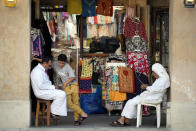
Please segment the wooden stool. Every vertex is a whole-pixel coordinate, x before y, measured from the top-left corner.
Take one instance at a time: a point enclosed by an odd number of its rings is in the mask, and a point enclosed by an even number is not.
[[[40,99],[37,98],[37,102],[36,113],[35,126],[37,127],[38,126],[38,122],[40,109],[40,104],[42,103],[43,104],[42,111],[42,118],[41,116],[42,121],[42,125],[44,125],[45,121],[46,118],[47,120],[47,126],[50,126],[50,107],[51,105],[50,100],[46,100]],[[45,116],[45,110],[47,104],[47,112]]]

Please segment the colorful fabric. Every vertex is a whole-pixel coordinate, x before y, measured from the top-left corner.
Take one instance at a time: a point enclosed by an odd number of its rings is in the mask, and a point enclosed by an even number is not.
[[[75,14],[82,14],[82,4],[81,0],[67,0],[67,10],[70,15]]]
[[[96,10],[97,14],[100,14],[106,16],[112,16],[113,14],[113,0],[98,0],[97,3],[97,9]]]
[[[91,78],[92,76],[92,66],[91,59],[83,59],[82,62],[82,67],[81,78]]]
[[[87,25],[87,38],[92,38],[97,36],[97,26],[95,25]]]
[[[94,24],[98,24],[98,17],[96,16],[94,16]]]
[[[80,78],[80,80],[79,84],[80,82],[79,87],[79,93],[92,93],[92,89],[91,86],[92,80],[90,79],[84,79]]]
[[[128,53],[130,51],[135,52],[147,52],[147,43],[143,38],[139,37],[131,37],[133,38],[126,39],[126,49]]]
[[[96,7],[97,1],[95,0],[82,0],[82,16],[85,17],[92,16],[96,16]]]
[[[126,93],[134,93],[135,91],[135,85],[134,81],[135,83],[134,76],[134,72],[131,68],[127,67],[120,67],[118,68],[119,70],[119,92]]]
[[[31,35],[31,45],[32,49],[31,47],[32,51],[32,55],[35,56],[39,56],[41,59],[43,55],[43,46],[42,48],[43,44],[41,39],[41,35]]]
[[[115,91],[119,91],[119,78],[118,71],[118,67],[113,67],[113,71],[112,80],[112,86],[111,90]]]
[[[110,100],[113,101],[122,101],[126,100],[126,93],[121,93],[117,91],[114,91],[110,90]]]
[[[148,56],[147,53],[143,52],[144,53],[140,53],[128,52],[127,55],[128,59],[128,63],[129,67],[131,67],[134,71],[138,71],[146,75],[148,74],[149,70]]]
[[[122,110],[123,106],[123,102],[115,102],[117,101],[113,102],[109,101],[105,101],[105,107],[108,111],[117,110]]]
[[[143,38],[144,38],[145,41],[147,41],[147,37],[144,24],[141,22],[137,23],[133,20],[135,19],[130,18],[126,18],[125,23],[124,30],[124,34],[126,38],[132,38],[135,34],[136,36],[136,30],[138,33],[138,35]],[[136,29],[137,27],[137,30]]]

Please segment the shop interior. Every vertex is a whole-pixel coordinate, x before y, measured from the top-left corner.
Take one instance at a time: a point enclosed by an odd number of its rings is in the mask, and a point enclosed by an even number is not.
[[[141,94],[142,90],[140,87],[142,83],[148,84],[153,83],[154,79],[151,75],[151,67],[153,63],[161,63],[168,71],[169,47],[169,0],[156,2],[156,0],[140,0],[138,3],[137,0],[113,0],[111,8],[105,12],[99,10],[98,4],[93,5],[93,0],[89,1],[87,5],[90,7],[95,6],[95,11],[83,10],[81,14],[74,13],[70,15],[69,0],[31,0],[31,59],[31,71],[39,62],[36,58],[40,59],[46,56],[51,56],[55,62],[59,54],[65,54],[68,58],[68,62],[74,70],[79,85],[80,103],[81,108],[90,116],[81,126],[84,127],[110,127],[110,123],[118,118],[124,105],[127,100],[131,99],[137,95]],[[142,126],[147,127],[156,127],[156,111],[153,107],[143,106],[143,119]],[[69,109],[67,117],[63,117],[53,123],[51,119],[50,127],[73,127],[73,112]],[[166,127],[167,121],[166,109],[170,94],[168,90],[161,105],[162,111],[161,127]],[[31,87],[31,103],[32,117],[31,126],[35,128],[36,98]],[[56,85],[60,85],[62,82],[55,73],[53,69],[48,71],[49,79]],[[126,77],[120,77],[119,72],[123,71],[123,67],[129,67],[131,75]],[[119,87],[125,85],[130,85],[128,90],[124,91]],[[136,127],[136,120],[133,120],[129,126]],[[39,127],[46,126],[39,120]],[[84,81],[89,84],[83,85]],[[71,10],[78,12],[79,10]],[[128,77],[129,81],[125,81]]]

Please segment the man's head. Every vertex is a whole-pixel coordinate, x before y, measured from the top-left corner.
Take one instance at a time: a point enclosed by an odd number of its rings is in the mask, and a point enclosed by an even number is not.
[[[67,56],[63,54],[60,54],[58,57],[58,64],[60,68],[63,68],[67,62]]]
[[[50,57],[44,57],[42,60],[41,65],[42,63],[42,65],[45,69],[46,70],[53,68],[52,67],[52,58]]]

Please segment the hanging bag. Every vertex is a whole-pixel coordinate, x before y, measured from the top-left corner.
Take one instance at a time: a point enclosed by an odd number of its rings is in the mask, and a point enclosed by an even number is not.
[[[133,72],[132,68],[128,67],[121,67],[117,68],[119,69],[119,92],[124,93],[134,93],[135,91],[135,85],[134,74],[134,70]]]

